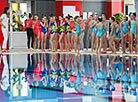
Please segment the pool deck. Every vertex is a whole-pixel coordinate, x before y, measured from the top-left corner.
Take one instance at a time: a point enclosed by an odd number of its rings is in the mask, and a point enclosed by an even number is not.
[[[3,55],[14,54],[36,54],[34,53],[39,54],[40,53],[55,54],[67,54],[82,55],[97,55],[108,56],[106,55],[115,56],[138,56],[138,54],[133,53],[135,54],[128,54],[130,53],[124,54],[123,54],[120,52],[119,51],[115,54],[111,54],[111,51],[108,51],[107,54],[96,54],[95,50],[93,53],[91,53],[91,49],[90,49],[86,51],[86,50],[79,53],[81,54],[77,54],[73,51],[67,52],[58,52],[60,51],[52,52],[48,50],[48,49],[44,51],[38,50],[40,51],[34,50],[20,49],[13,49],[15,50],[10,50],[7,52],[0,53]]]

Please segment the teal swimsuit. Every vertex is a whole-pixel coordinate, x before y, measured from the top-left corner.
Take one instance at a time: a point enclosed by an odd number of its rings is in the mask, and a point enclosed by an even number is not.
[[[105,32],[104,31],[104,27],[103,23],[100,31],[99,24],[98,22],[97,27],[97,35],[99,38],[103,36]]]
[[[77,33],[79,36],[81,33],[81,28],[80,24],[76,24],[75,27],[76,31],[73,33]]]
[[[94,25],[92,29],[92,31],[95,35],[97,32],[96,25]],[[92,23],[92,26],[95,22],[94,20]]]
[[[131,26],[130,30],[132,34],[135,34],[136,26],[136,21],[131,21]]]
[[[122,32],[125,34],[127,34],[128,28],[127,29],[128,25],[127,22],[122,22]]]
[[[116,37],[116,27],[114,23],[114,27],[112,36],[115,35]],[[112,24],[110,27],[112,33]]]
[[[103,29],[104,29],[103,31],[105,34],[107,31],[107,29],[105,29],[104,28],[104,27],[107,22],[104,22],[103,25]]]

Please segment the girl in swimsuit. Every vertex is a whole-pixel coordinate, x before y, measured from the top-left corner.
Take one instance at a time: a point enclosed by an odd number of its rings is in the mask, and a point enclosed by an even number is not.
[[[56,31],[57,33],[57,26],[52,16],[50,18],[51,23],[50,21],[50,29],[49,27],[50,33],[50,41],[52,52],[56,51],[55,48],[54,42]]]
[[[47,34],[48,28],[48,22],[46,17],[43,17],[41,23],[40,22],[41,26],[41,32],[42,36],[41,41],[42,39],[41,44],[41,49],[44,51],[46,47]]]
[[[97,29],[96,27],[97,31],[96,42],[96,53],[98,53],[98,49],[99,49],[99,53],[101,53],[101,49],[103,45],[102,43],[103,43],[102,39],[103,41],[103,36],[105,32],[104,31],[104,26],[102,22],[102,17],[99,17],[99,23],[97,25]],[[99,47],[99,43],[100,41],[100,45]]]
[[[56,43],[55,47],[55,51],[57,51],[58,47],[58,30],[57,32],[58,29],[56,19],[57,21],[57,17],[55,16],[53,16],[53,19],[57,28],[56,31],[54,38],[54,39]]]
[[[81,14],[80,18],[80,22],[81,30],[81,34],[82,36],[80,44],[82,52],[84,49],[84,41],[85,29],[85,25],[86,27],[84,20],[83,21],[83,16]]]
[[[35,50],[36,46],[36,41],[37,43],[37,49],[39,52],[38,48],[39,50],[39,46],[41,38],[41,26],[40,22],[42,21],[38,20],[38,15],[35,15],[34,18],[35,21],[34,22],[33,28],[34,34],[34,46],[33,46]]]
[[[63,15],[60,15],[59,18],[59,39],[60,51],[63,51],[63,39],[65,28],[65,22],[63,20]]]
[[[107,54],[105,53],[107,53],[107,28],[108,24],[107,24],[105,15],[103,13],[102,16],[102,20],[104,27],[104,34],[103,39],[105,39],[101,41],[103,41],[103,53]]]
[[[126,39],[128,31],[128,24],[126,15],[123,15],[123,20],[120,25],[121,34],[121,38],[122,42],[121,40],[122,44],[122,47],[123,53],[126,53]]]
[[[116,28],[116,32],[115,45],[116,50],[119,51],[120,50],[120,46],[121,36],[120,24],[117,20],[115,23]]]
[[[133,13],[131,11],[129,15],[130,20],[128,20],[129,32],[130,33],[131,22],[133,19]]]
[[[93,54],[93,50],[96,36],[97,32],[96,28],[98,17],[98,15],[94,15],[94,20],[93,20],[91,25],[92,31],[92,38],[91,51]]]
[[[132,20],[130,22],[130,33],[129,37],[130,51],[131,55],[133,52],[133,42],[136,37],[136,20],[134,16],[136,15],[134,13],[132,16]]]
[[[77,16],[74,18],[75,22],[75,31],[73,31],[75,35],[75,53],[77,53],[76,51],[77,51],[78,48],[78,53],[79,55],[80,47],[81,33],[81,27],[79,23],[79,16]]]
[[[135,43],[136,47],[136,54],[138,54],[137,50],[138,52],[138,28],[137,24],[136,13],[133,13],[134,17],[134,19],[136,22],[135,30],[136,34],[135,38],[136,36],[135,41],[136,45]]]
[[[138,24],[136,22],[136,30],[137,28],[136,32],[137,30],[136,40],[138,40]],[[136,46],[137,52],[138,50],[138,41],[135,42],[137,42]]]
[[[109,40],[109,45],[112,51],[112,53],[116,53],[115,44],[116,32],[115,19],[114,17],[111,17],[109,22],[111,23],[110,30],[111,28],[111,30],[109,38],[110,42]]]
[[[90,27],[94,18],[94,14],[93,14],[89,16],[88,20],[85,21],[85,22],[87,25],[88,29],[86,35],[86,42],[87,40],[86,44],[86,48],[88,51],[90,41],[91,41],[92,28]]]
[[[73,29],[75,29],[74,20],[72,16],[70,16],[69,24],[71,32],[70,31],[70,35],[71,39],[70,38],[71,42],[70,40],[71,44],[71,48],[73,49],[74,48],[75,38],[74,34],[72,32]]]
[[[70,22],[70,16],[68,15],[65,19],[66,23],[65,24],[65,33],[66,41],[66,45],[67,51],[70,51],[71,45],[71,35],[70,37],[71,33],[69,22],[70,24],[69,20]],[[68,46],[67,44],[68,41]]]

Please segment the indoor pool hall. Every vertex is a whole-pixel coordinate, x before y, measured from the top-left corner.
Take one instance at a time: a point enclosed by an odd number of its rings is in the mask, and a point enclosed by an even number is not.
[[[0,102],[138,102],[138,0],[0,0]]]
[[[72,54],[62,54],[56,53],[58,54],[36,53],[30,54],[13,54],[1,55],[0,58],[0,98],[1,102],[97,102],[138,102],[138,73],[137,75],[138,67],[138,57],[130,56],[121,56],[123,57],[118,56],[94,55],[87,55],[83,54],[79,56]]]

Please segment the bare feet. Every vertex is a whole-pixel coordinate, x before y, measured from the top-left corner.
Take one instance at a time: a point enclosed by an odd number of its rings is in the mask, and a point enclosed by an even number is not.
[[[55,52],[55,50],[52,50],[52,52]]]
[[[93,53],[93,51],[90,52]]]
[[[80,54],[80,51],[78,49],[78,54]]]
[[[112,52],[111,54],[116,54],[116,52]]]
[[[126,54],[126,52],[123,52],[123,54]]]
[[[66,50],[66,52],[69,52],[69,50]]]
[[[52,49],[48,49],[48,51],[52,51]]]
[[[133,52],[130,52],[130,54],[133,54]]]
[[[45,52],[44,48],[43,50],[42,48],[42,52]]]
[[[54,50],[57,51],[57,49]]]
[[[80,55],[80,52],[78,52],[78,55]]]
[[[98,50],[96,50],[96,54],[98,54]]]

